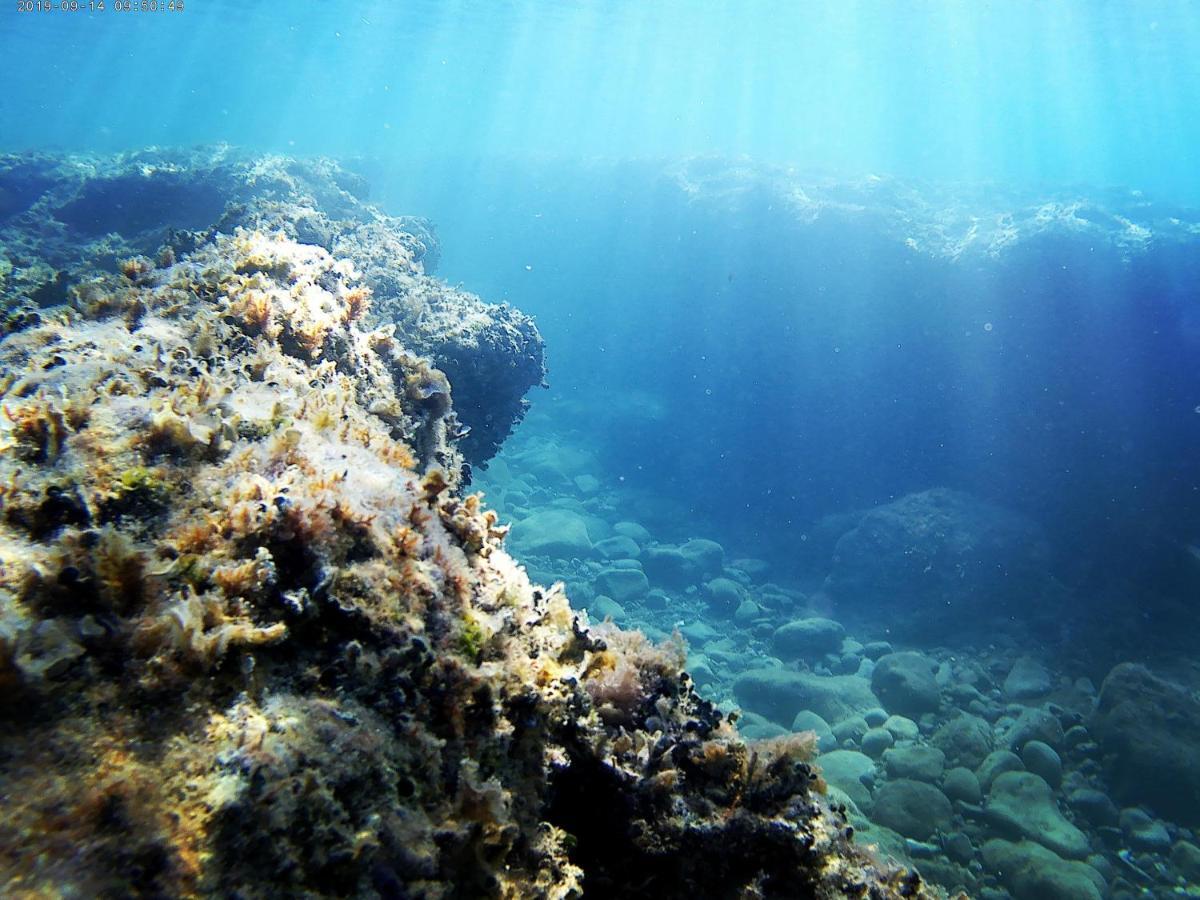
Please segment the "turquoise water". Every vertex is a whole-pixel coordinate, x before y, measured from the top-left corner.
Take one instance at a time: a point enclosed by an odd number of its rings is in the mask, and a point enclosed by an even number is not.
[[[334,157],[367,180],[371,200],[389,213],[429,217],[441,240],[436,276],[535,316],[547,346],[548,386],[529,393],[530,413],[493,460],[479,460],[471,478],[514,530],[508,547],[538,581],[564,581],[575,606],[665,639],[680,628],[699,689],[754,739],[815,728],[827,776],[867,841],[922,867],[931,881],[998,899],[1047,897],[1056,871],[1069,896],[1165,896],[1200,883],[1200,785],[1191,762],[1200,751],[1195,607],[1200,591],[1200,11],[1195,2],[570,2],[246,3],[188,0],[178,9],[1,12],[0,151],[91,154],[226,143],[252,153]],[[998,782],[1010,766],[1038,783]],[[1039,804],[1048,818],[1031,825],[1020,810]],[[1021,836],[1046,850],[1011,850]],[[937,790],[914,801],[912,781]]]
[[[1185,2],[929,3],[501,2],[244,3],[198,0],[179,12],[5,13],[2,36],[8,80],[0,108],[8,147],[49,146],[119,149],[133,145],[224,141],[296,153],[363,154],[389,158],[663,156],[720,153],[835,171],[1038,184],[1121,185],[1175,200],[1197,197],[1195,103],[1200,91],[1195,5]]]

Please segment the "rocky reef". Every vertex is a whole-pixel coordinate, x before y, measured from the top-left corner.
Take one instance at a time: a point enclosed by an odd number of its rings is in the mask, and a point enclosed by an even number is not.
[[[505,528],[477,495],[462,494],[461,461],[486,459],[519,414],[522,393],[541,378],[540,343],[528,318],[441,285],[421,271],[434,247],[423,224],[386,218],[355,199],[362,187],[333,165],[212,156],[210,179],[158,152],[91,168],[80,160],[7,159],[3,171],[6,330],[0,341],[0,777],[0,890],[7,896],[686,897],[933,897],[915,873],[881,863],[855,845],[844,807],[825,799],[810,732],[746,743],[727,717],[693,691],[679,637],[657,643],[577,614],[560,587],[539,588],[504,548]],[[471,410],[495,412],[490,423],[470,419]]]
[[[368,202],[366,181],[332,161],[249,155],[226,147],[186,151],[154,149],[104,158],[35,154],[0,156],[0,295],[11,329],[35,314],[38,308],[68,302],[71,288],[92,280],[98,272],[117,273],[120,268],[165,265],[238,228],[284,235],[354,263],[362,285],[372,292],[371,323],[397,325],[408,352],[422,356],[436,372],[419,390],[430,407],[447,402],[451,391],[460,438],[455,444],[469,465],[485,464],[526,411],[525,393],[545,379],[542,339],[531,319],[508,305],[489,303],[432,277],[440,250],[431,222],[418,218],[389,216]]]

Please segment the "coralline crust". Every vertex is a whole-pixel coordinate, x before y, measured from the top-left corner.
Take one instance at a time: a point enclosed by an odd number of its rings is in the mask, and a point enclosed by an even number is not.
[[[142,259],[71,286],[68,301],[0,339],[0,792],[0,895],[25,896],[540,898],[599,897],[929,897],[917,875],[881,863],[854,845],[844,814],[824,802],[810,735],[751,745],[690,686],[680,641],[652,647],[640,634],[589,625],[560,590],[535,587],[503,548],[505,529],[478,496],[458,491],[455,413],[441,375],[370,317],[371,289],[355,261],[279,232],[234,228],[172,258]]]

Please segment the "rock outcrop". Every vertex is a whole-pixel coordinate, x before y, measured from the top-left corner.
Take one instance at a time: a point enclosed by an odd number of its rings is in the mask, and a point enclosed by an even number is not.
[[[369,276],[372,261],[345,249],[346,231],[327,238],[321,213],[302,223],[293,200],[262,192],[239,210],[151,154],[116,180],[83,172],[72,188],[49,167],[24,170],[25,188],[5,191],[6,240],[42,221],[49,237],[9,253],[21,270],[5,289],[12,313],[0,342],[0,720],[5,736],[0,777],[0,894],[80,896],[637,897],[932,897],[915,874],[881,864],[854,845],[846,819],[823,801],[811,734],[749,744],[690,686],[679,641],[653,646],[641,634],[588,625],[559,590],[536,587],[503,547],[505,530],[477,495],[461,495],[459,393],[421,351],[419,333],[375,320],[369,308],[389,291]],[[419,271],[416,235],[373,221],[347,227],[388,232],[401,256],[397,276],[434,288]],[[119,257],[110,268],[73,237],[114,231]],[[187,234],[169,233],[162,216],[190,210]],[[256,187],[293,165],[275,160]],[[29,255],[63,238],[47,262]],[[39,264],[59,273],[38,281]],[[61,280],[61,297],[41,292]]]
[[[43,308],[67,302],[71,291],[103,273],[116,273],[125,260],[139,266],[169,262],[240,228],[285,236],[354,263],[362,285],[372,290],[371,324],[395,326],[407,352],[422,358],[439,374],[414,387],[428,406],[441,405],[452,392],[460,435],[457,446],[468,464],[485,464],[524,413],[526,392],[544,381],[543,343],[532,319],[509,306],[492,304],[432,277],[440,251],[431,223],[419,218],[389,216],[367,201],[367,185],[361,178],[332,161],[249,155],[224,147],[187,151],[153,149],[109,157],[32,154],[0,156],[0,266],[0,299],[7,315],[6,331]]]

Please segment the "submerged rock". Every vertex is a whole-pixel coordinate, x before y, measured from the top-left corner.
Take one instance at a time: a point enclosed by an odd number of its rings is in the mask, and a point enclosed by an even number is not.
[[[524,554],[562,558],[587,558],[593,555],[593,547],[584,518],[570,511],[550,508],[538,511],[513,526],[512,545]]]
[[[425,359],[439,376],[414,379],[404,386],[414,406],[444,407],[453,391],[459,451],[469,464],[485,464],[525,413],[527,390],[544,382],[543,342],[531,318],[505,304],[491,304],[431,277],[441,252],[431,224],[420,218],[389,216],[366,201],[367,187],[360,177],[329,160],[297,160],[279,156],[257,156],[220,146],[195,150],[150,149],[110,157],[30,155],[0,156],[0,197],[18,191],[22,202],[0,217],[0,257],[16,257],[20,276],[0,280],[0,306],[30,311],[72,301],[70,295],[102,274],[116,276],[123,265],[138,279],[156,263],[181,258],[219,233],[230,234],[237,228],[274,234],[320,248],[355,266],[372,298],[363,311],[371,327],[396,326],[407,352]]]
[[[1089,842],[1084,834],[1063,816],[1058,807],[1051,788],[1043,779],[1033,773],[1010,771],[998,775],[992,782],[989,790],[986,809],[988,821],[1000,828],[1043,845],[1064,858],[1084,859],[1090,851]]]
[[[439,373],[405,344],[405,332],[367,322],[368,288],[358,271],[383,257],[359,260],[300,240],[325,235],[323,218],[294,221],[291,202],[259,207],[292,228],[167,236],[173,251],[157,253],[160,214],[182,203],[203,229],[220,210],[154,157],[134,159],[128,172],[82,193],[64,189],[29,215],[63,214],[71,234],[140,229],[157,262],[95,272],[76,259],[71,302],[0,338],[0,485],[0,713],[6,764],[0,768],[0,894],[92,896],[692,897],[702,889],[720,896],[835,897],[852,883],[879,897],[930,897],[917,876],[883,865],[852,845],[844,820],[822,805],[809,736],[749,745],[684,676],[682,644],[653,645],[640,633],[584,625],[560,590],[537,587],[504,548],[505,530],[477,495],[461,496],[454,406]],[[263,166],[263,182],[286,177],[288,165]]]
[[[1115,666],[1102,683],[1097,709],[1089,727],[1108,756],[1108,776],[1116,798],[1127,803],[1146,803],[1158,812],[1190,825],[1200,824],[1200,766],[1196,765],[1195,747],[1200,746],[1200,699],[1180,685],[1161,678],[1142,666],[1127,663]]]
[[[840,623],[826,618],[813,617],[795,620],[776,629],[772,641],[775,652],[783,660],[803,659],[808,660],[819,659],[827,653],[834,653],[841,647],[845,631]]]
[[[950,802],[938,788],[930,784],[905,778],[900,778],[888,782],[876,792],[873,820],[905,836],[918,840],[927,840],[937,832],[949,828],[952,820],[952,810]]]
[[[824,589],[844,610],[886,620],[893,633],[916,634],[926,639],[932,634],[957,634],[978,630],[982,623],[1020,612],[1020,603],[1034,603],[1048,588],[1046,540],[1035,524],[1015,513],[956,491],[936,489],[909,495],[867,512],[838,539]]]
[[[1040,697],[1050,691],[1051,683],[1049,672],[1038,661],[1028,656],[1021,656],[1014,664],[1004,682],[1004,693],[1010,699],[1020,700]]]
[[[872,688],[888,712],[908,716],[918,716],[923,713],[937,711],[940,701],[940,693],[934,677],[933,663],[922,654],[911,650],[887,655],[877,661],[873,670],[871,681]]]
[[[739,703],[780,723],[790,723],[801,710],[812,710],[827,721],[839,722],[864,710],[877,706],[878,702],[866,681],[856,676],[823,676],[777,668],[752,669],[738,677],[734,683],[733,689]]]
[[[1000,839],[986,841],[982,848],[984,864],[991,871],[997,874],[1016,900],[1101,900],[1107,887],[1103,878],[1094,868],[1082,862],[1064,860],[1049,850],[1032,841],[1024,840],[1016,843]]]

